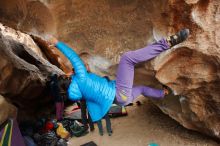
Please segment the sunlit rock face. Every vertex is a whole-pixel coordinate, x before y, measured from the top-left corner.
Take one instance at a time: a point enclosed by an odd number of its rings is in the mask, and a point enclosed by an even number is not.
[[[52,0],[30,1],[21,0],[17,1],[0,1],[0,11],[5,12],[0,14],[0,20],[7,24],[21,30],[37,34],[42,36],[46,33],[56,33],[59,39],[67,43],[78,52],[87,52],[93,54],[90,59],[90,63],[93,71],[103,75],[108,75],[115,78],[115,70],[122,54],[126,51],[143,47],[151,42],[173,33],[184,27],[190,28],[191,34],[188,40],[182,44],[162,54],[155,59],[147,63],[137,66],[135,77],[135,84],[145,84],[160,88],[163,83],[171,88],[177,96],[173,97],[168,97],[161,101],[154,101],[164,112],[187,128],[199,131],[215,137],[220,138],[219,132],[220,132],[220,92],[218,84],[219,82],[219,58],[220,34],[219,30],[220,26],[220,5],[219,0],[150,0],[146,1],[142,0],[92,0],[88,1],[74,0]],[[11,9],[18,11],[16,18]],[[42,14],[48,15],[47,20]],[[69,66],[69,62],[65,65]]]
[[[20,32],[4,26],[0,24],[0,70],[0,94],[4,96],[9,102],[15,105],[18,109],[18,118],[21,118],[23,120],[33,117],[37,117],[38,113],[42,112],[42,109],[50,108],[48,104],[52,101],[52,97],[46,97],[48,92],[46,89],[46,83],[49,79],[50,74],[53,72],[59,74],[63,74],[63,72],[55,66],[50,64],[47,60],[44,59],[40,50],[34,42],[29,35],[24,34]]]

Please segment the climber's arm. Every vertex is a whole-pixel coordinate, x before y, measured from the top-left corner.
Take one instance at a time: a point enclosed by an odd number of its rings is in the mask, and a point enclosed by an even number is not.
[[[74,69],[75,73],[76,76],[83,77],[86,75],[87,71],[85,66],[83,62],[74,50],[69,47],[64,43],[59,41],[55,38],[53,38],[49,41],[58,48],[70,61]]]

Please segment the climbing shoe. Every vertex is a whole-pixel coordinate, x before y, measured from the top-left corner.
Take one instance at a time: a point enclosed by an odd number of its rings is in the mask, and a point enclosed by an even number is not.
[[[181,43],[186,40],[189,35],[190,31],[189,33],[189,29],[183,29],[181,30],[177,33],[174,35],[172,35],[166,38],[167,41],[170,47],[172,47],[180,43]]]

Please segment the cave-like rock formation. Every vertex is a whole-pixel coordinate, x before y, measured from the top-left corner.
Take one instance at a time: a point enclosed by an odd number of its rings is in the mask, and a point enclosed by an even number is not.
[[[161,83],[170,87],[177,96],[173,97],[167,97],[164,101],[154,101],[164,112],[187,128],[199,131],[215,137],[220,138],[220,90],[218,85],[220,81],[219,73],[220,53],[219,49],[220,45],[219,38],[220,40],[220,5],[219,0],[115,0],[92,0],[88,1],[72,0],[52,0],[30,1],[26,0],[10,1],[4,1],[0,2],[0,21],[14,28],[29,32],[40,34],[51,33],[56,33],[59,38],[69,44],[78,52],[88,52],[96,55],[91,61],[96,62],[100,60],[99,55],[108,60],[105,66],[113,66],[108,70],[104,65],[104,70],[102,73],[114,76],[114,68],[117,64],[122,53],[128,50],[133,50],[142,47],[151,42],[185,27],[189,28],[191,32],[190,38],[184,43],[159,56],[155,59],[137,68],[135,80],[137,84],[148,84],[156,87],[160,87]],[[45,17],[46,15],[52,17]]]
[[[1,72],[0,77],[0,94],[4,96],[3,98],[1,95],[2,103],[6,108],[3,110],[14,111],[14,107],[7,103],[4,98],[5,97],[8,102],[14,104],[18,109],[19,118],[23,120],[36,117],[38,113],[42,112],[44,108],[46,112],[48,107],[49,108],[48,104],[52,101],[52,98],[46,96],[48,92],[46,89],[46,83],[49,79],[50,73],[54,72],[58,74],[62,74],[63,72],[55,66],[50,64],[47,60],[43,58],[43,55],[41,51],[29,35],[20,32],[0,24],[0,68]],[[2,119],[0,121],[4,120],[8,116],[5,115],[11,115],[10,111],[3,116],[7,116]],[[3,108],[3,106],[0,107]]]

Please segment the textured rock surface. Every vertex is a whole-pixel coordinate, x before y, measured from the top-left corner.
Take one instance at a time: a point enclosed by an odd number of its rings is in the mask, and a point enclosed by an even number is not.
[[[38,33],[54,33],[55,31],[55,24],[53,20],[53,18],[50,12],[50,11],[45,4],[40,2],[41,1],[23,0],[1,0],[0,3],[0,21],[8,26],[12,27],[16,29],[20,29],[27,32]]]
[[[45,14],[53,15],[53,21],[52,19],[45,23],[45,17],[30,22],[38,23],[43,25],[38,25],[30,23],[29,26],[20,27],[19,23],[19,19],[12,18],[12,12],[4,11],[1,15],[4,22],[23,30],[45,32],[56,32],[60,39],[68,43],[78,52],[84,51],[95,54],[96,56],[91,57],[91,62],[96,63],[103,60],[102,56],[106,62],[103,66],[102,73],[114,76],[115,69],[122,53],[128,50],[133,50],[144,46],[150,42],[161,37],[174,32],[184,27],[189,27],[192,33],[189,39],[183,44],[167,52],[162,54],[151,62],[140,65],[136,71],[136,83],[141,84],[146,84],[161,88],[161,83],[169,86],[174,92],[181,96],[170,97],[160,102],[154,101],[162,110],[187,128],[195,130],[220,138],[220,108],[219,71],[220,57],[219,59],[220,34],[219,30],[220,26],[220,7],[219,0],[159,0],[155,1],[151,0],[146,1],[142,0],[92,0],[88,1],[72,0],[65,1],[61,0],[41,0],[41,4],[48,7],[52,12],[45,10]],[[0,8],[0,10],[14,9],[14,5],[18,5],[19,17],[23,18],[33,11],[40,15],[42,12],[36,11],[34,7],[28,10],[29,1],[20,0],[9,4],[5,1],[3,4],[12,6],[8,8]],[[48,29],[47,24],[53,24],[57,24],[56,31]],[[38,1],[32,5],[41,5]],[[26,17],[26,22],[32,18]],[[32,25],[34,26],[35,30],[30,29]],[[106,69],[111,65],[111,69]],[[45,26],[39,28],[37,26]]]
[[[13,105],[7,102],[4,97],[0,95],[0,123],[2,123],[9,118],[15,118],[17,115],[17,108]]]
[[[172,88],[176,94],[181,96],[177,97],[169,98],[159,105],[163,111],[178,121],[184,126],[190,129],[198,130],[210,135],[220,138],[220,89],[219,85],[220,79],[219,73],[220,73],[219,67],[220,55],[219,47],[220,31],[218,30],[220,27],[220,5],[219,1],[201,1],[185,1],[188,3],[195,3],[191,5],[190,14],[190,24],[193,33],[189,41],[181,47],[177,49],[162,55],[155,60],[153,64],[157,79],[164,84],[165,84]],[[174,6],[179,7],[176,2]]]
[[[65,57],[56,47],[52,46],[50,46],[48,42],[37,36],[32,36],[32,37],[37,45],[39,46],[43,53],[49,61],[51,63],[54,65],[55,65],[59,68],[66,73],[70,73],[72,72],[72,68],[70,63],[66,57],[65,59]]]
[[[22,118],[22,120],[27,119],[31,117],[36,117],[38,113],[42,112],[42,108],[48,109],[48,104],[52,99],[44,96],[46,95],[45,89],[46,87],[46,82],[48,79],[49,75],[53,72],[60,74],[64,73],[56,67],[52,65],[46,60],[42,57],[39,49],[33,41],[30,36],[24,34],[20,32],[4,26],[0,24],[0,53],[1,51],[0,58],[0,71],[1,69],[0,78],[0,94],[4,96],[9,102],[17,106],[18,110],[19,118]]]

